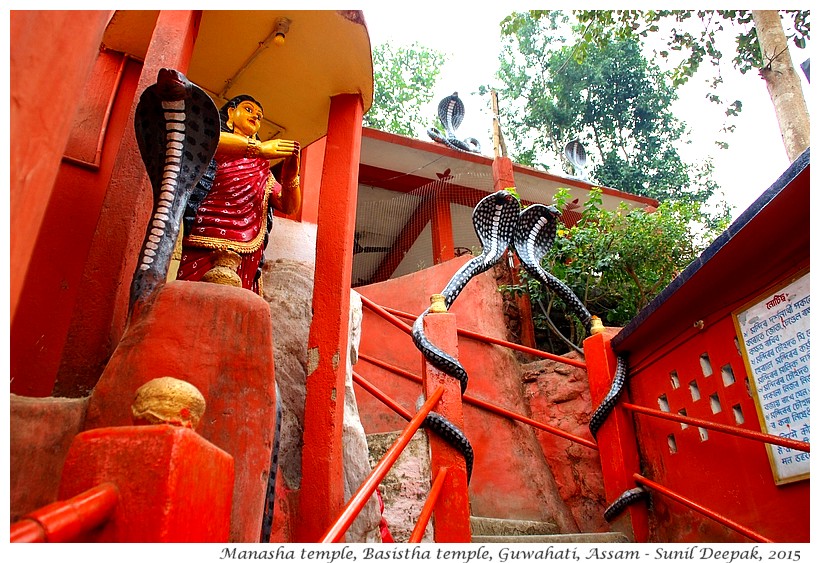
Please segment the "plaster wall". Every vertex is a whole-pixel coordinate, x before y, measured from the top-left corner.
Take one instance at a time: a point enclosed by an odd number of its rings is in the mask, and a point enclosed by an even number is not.
[[[315,264],[317,224],[299,222],[275,216],[268,245],[265,251],[265,259],[272,263],[279,259],[306,263],[311,265]]]

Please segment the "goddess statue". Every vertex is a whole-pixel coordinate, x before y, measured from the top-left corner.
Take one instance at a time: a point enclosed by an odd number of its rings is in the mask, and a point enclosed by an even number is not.
[[[199,281],[216,263],[218,251],[230,251],[239,255],[239,265],[236,270],[243,287],[261,295],[261,269],[275,209],[285,214],[295,213],[301,207],[301,191],[299,181],[299,143],[291,140],[275,139],[262,142],[258,136],[263,117],[262,105],[249,95],[241,95],[231,99],[219,110],[221,131],[215,156],[188,201],[183,221],[182,253],[177,279]],[[281,183],[276,181],[270,169],[270,160],[283,159],[280,174]]]

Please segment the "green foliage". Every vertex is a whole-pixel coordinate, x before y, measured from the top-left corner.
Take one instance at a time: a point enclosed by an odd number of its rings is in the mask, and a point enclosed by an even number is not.
[[[418,129],[423,130],[432,125],[432,119],[421,114],[424,107],[432,98],[433,90],[441,67],[447,59],[443,54],[415,43],[409,46],[395,46],[390,43],[385,43],[375,47],[372,54],[374,69],[374,96],[373,105],[364,117],[363,125],[400,135],[413,136]]]
[[[586,32],[578,37],[584,52],[592,44],[605,44],[615,37],[631,37],[642,40],[661,32],[663,23],[663,32],[668,34],[666,40],[668,50],[658,52],[662,57],[669,58],[673,50],[681,55],[681,59],[672,72],[673,85],[678,86],[688,81],[706,61],[714,67],[719,65],[724,55],[715,45],[719,35],[730,32],[735,33],[735,51],[732,63],[742,74],[764,66],[751,12],[747,10],[652,10],[645,11],[626,10],[580,10],[573,13],[582,25],[586,25]],[[804,48],[810,36],[809,10],[781,10],[781,17],[784,21],[784,27],[797,47]],[[533,14],[537,18],[546,17],[547,13],[543,11]],[[712,84],[719,84],[721,80],[719,75]]]
[[[727,225],[727,216],[705,227],[700,223],[702,213],[698,202],[664,202],[655,211],[631,210],[623,204],[615,211],[603,209],[600,189],[595,189],[585,204],[580,221],[570,229],[559,229],[555,244],[543,261],[543,267],[570,287],[592,314],[600,317],[606,326],[622,326],[627,323],[696,258]],[[536,327],[547,342],[545,346],[559,353],[566,350],[562,342],[552,337],[548,329],[550,322],[579,346],[587,335],[559,297],[543,287],[539,281],[523,273],[521,285],[503,288],[514,293],[527,292],[531,296]],[[569,190],[563,189],[555,196],[555,203],[560,209],[570,198]]]
[[[505,133],[511,141],[516,162],[550,168],[538,159],[550,156],[560,159],[565,144],[577,136],[584,143],[588,158],[588,173],[594,181],[625,192],[664,200],[707,201],[718,187],[709,177],[710,163],[695,165],[684,162],[676,147],[683,139],[686,127],[668,109],[677,97],[668,76],[644,58],[638,42],[626,32],[610,34],[606,41],[589,41],[567,46],[561,36],[561,31],[571,31],[568,18],[553,10],[538,19],[532,13],[514,14],[502,22],[502,30],[509,34],[501,56],[498,76],[504,87],[498,89],[501,102],[508,115],[516,117],[507,120]],[[593,32],[588,25],[574,30],[585,37]],[[594,21],[597,25],[608,24],[607,13]],[[568,163],[564,162],[564,172],[572,173]]]

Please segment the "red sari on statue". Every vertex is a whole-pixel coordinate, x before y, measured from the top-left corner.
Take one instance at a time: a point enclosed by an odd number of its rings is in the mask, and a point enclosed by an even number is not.
[[[220,162],[210,191],[199,205],[191,231],[183,239],[181,260],[177,276],[181,280],[199,281],[214,265],[213,250],[230,250],[240,254],[241,261],[237,271],[243,287],[261,295],[261,288],[256,276],[264,250],[264,244],[267,232],[267,216],[270,197],[279,193],[282,188],[270,172],[269,161],[263,158],[236,158]]]

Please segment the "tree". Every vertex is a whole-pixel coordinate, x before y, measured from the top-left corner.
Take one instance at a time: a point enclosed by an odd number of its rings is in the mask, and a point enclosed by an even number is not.
[[[591,11],[582,10],[574,12],[579,22],[584,26],[578,36],[580,54],[591,45],[609,41],[612,36],[620,38],[631,37],[643,39],[662,32],[661,23],[666,22],[672,28],[666,29],[668,50],[659,51],[660,56],[669,58],[671,50],[684,54],[672,73],[676,84],[683,84],[696,73],[705,59],[716,67],[724,55],[716,46],[716,36],[728,29],[736,33],[736,49],[733,61],[735,68],[744,73],[756,68],[766,83],[775,111],[788,156],[792,161],[809,146],[809,115],[802,89],[788,50],[785,28],[789,31],[793,44],[804,49],[810,36],[809,10],[757,11],[727,10],[707,11],[654,10],[644,11],[625,10]],[[737,101],[727,105],[727,114],[739,112],[742,105]],[[706,95],[715,102],[722,102],[713,90]],[[549,14],[542,11],[530,13],[537,19]],[[713,81],[713,88],[721,82],[719,74]]]
[[[394,46],[389,42],[376,46],[373,50],[374,80],[375,88],[373,105],[364,118],[363,125],[400,135],[413,136],[418,129],[424,130],[433,124],[433,119],[422,114],[425,105],[432,99],[434,86],[446,57],[441,53],[415,43],[409,46]]]
[[[603,209],[600,189],[596,187],[585,204],[580,221],[571,228],[559,229],[555,244],[544,260],[543,267],[568,285],[592,314],[600,317],[607,326],[624,326],[699,255],[726,226],[726,218],[705,229],[698,226],[701,204],[697,202],[663,202],[656,211],[630,210],[624,203],[615,211]],[[579,347],[586,335],[583,327],[557,295],[545,289],[540,282],[523,272],[521,284],[501,288],[514,293],[527,292],[535,305],[534,318],[540,346],[558,354],[568,350],[559,332]],[[556,202],[560,207],[571,197],[566,189],[556,195]]]
[[[499,90],[509,114],[516,117],[507,120],[508,133],[517,149],[516,160],[533,166],[539,157],[547,153],[561,157],[565,143],[578,136],[584,143],[591,165],[591,177],[599,183],[625,192],[666,200],[707,201],[718,187],[710,178],[711,166],[709,162],[698,165],[685,163],[675,146],[684,140],[685,126],[668,109],[677,96],[665,74],[645,59],[636,40],[630,37],[587,45],[583,57],[578,57],[575,47],[563,44],[559,34],[562,27],[566,28],[566,18],[550,11],[548,19],[537,20],[526,14],[518,14],[504,21],[504,32],[509,40],[503,49],[498,76],[503,85]]]

